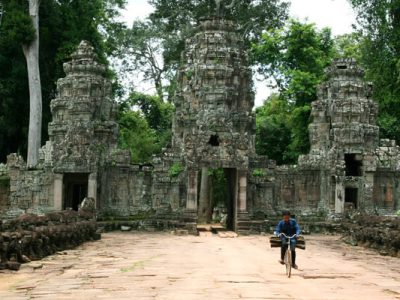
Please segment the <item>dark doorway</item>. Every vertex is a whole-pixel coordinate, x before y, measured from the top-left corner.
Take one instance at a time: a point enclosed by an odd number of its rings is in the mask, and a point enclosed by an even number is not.
[[[356,154],[345,154],[345,160],[346,172],[346,176],[362,176],[362,169],[361,171],[362,165],[362,159]]]
[[[209,169],[208,171],[210,175],[209,181],[210,197],[210,212],[213,216],[209,218],[213,223],[220,222],[224,225],[227,230],[235,231],[236,217],[236,205],[238,189],[237,170],[232,168],[220,168],[218,169]]]
[[[236,229],[236,211],[237,207],[236,203],[237,201],[238,185],[237,171],[238,170],[229,168],[230,169],[224,169],[225,179],[226,177],[227,183],[227,192],[226,196],[227,214],[226,228],[229,230],[235,231]]]
[[[348,208],[357,209],[358,207],[358,189],[356,188],[345,188],[345,207]]]
[[[63,184],[64,188],[64,200],[63,209],[71,208],[77,211],[80,204],[85,197],[87,197],[88,184],[88,180],[89,174],[85,173],[68,173],[64,175],[64,180]]]

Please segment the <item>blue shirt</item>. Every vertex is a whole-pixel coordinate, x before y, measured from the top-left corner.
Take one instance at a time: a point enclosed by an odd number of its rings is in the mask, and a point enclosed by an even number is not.
[[[288,223],[287,221],[287,223],[283,220],[280,221],[277,226],[275,230],[275,231],[278,235],[281,233],[283,233],[287,235],[288,236],[292,236],[295,234],[300,235],[301,231],[301,230],[295,219],[290,218]]]

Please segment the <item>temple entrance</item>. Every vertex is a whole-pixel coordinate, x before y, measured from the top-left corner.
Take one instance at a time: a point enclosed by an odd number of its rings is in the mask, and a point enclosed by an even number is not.
[[[63,209],[71,208],[77,211],[79,207],[79,205],[82,201],[88,194],[88,185],[89,173],[66,173],[63,177],[64,198],[63,205]]]
[[[358,207],[358,189],[356,188],[345,188],[345,208],[346,210],[357,209]]]
[[[220,224],[228,230],[234,231],[236,226],[237,204],[238,184],[237,169],[232,168],[216,169],[203,168],[199,175],[199,184],[198,188],[199,192],[198,207],[198,223],[203,224]]]

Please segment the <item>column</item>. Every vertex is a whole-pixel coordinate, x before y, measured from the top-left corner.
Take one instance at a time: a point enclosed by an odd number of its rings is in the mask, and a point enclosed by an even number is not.
[[[96,173],[92,173],[89,175],[88,184],[88,198],[93,198],[94,200],[95,206],[97,209],[97,173],[95,172]]]
[[[198,172],[193,170],[189,170],[191,171],[188,171],[188,185],[187,198],[186,209],[189,210],[196,211],[197,209],[197,182]]]
[[[247,177],[246,172],[239,172],[239,200],[238,204],[239,212],[246,212],[247,210]]]
[[[335,213],[342,214],[340,213],[344,213],[345,192],[344,189],[342,182],[336,182],[335,202]]]
[[[54,209],[59,211],[63,209],[63,174],[54,174],[54,184],[53,182],[54,193],[53,191],[54,196],[53,203]]]

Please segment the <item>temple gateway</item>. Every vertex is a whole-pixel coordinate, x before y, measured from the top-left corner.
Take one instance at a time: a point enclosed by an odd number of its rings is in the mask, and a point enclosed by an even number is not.
[[[95,202],[99,219],[120,218],[140,220],[144,228],[184,228],[194,231],[198,223],[210,221],[210,216],[217,208],[203,191],[210,182],[207,178],[208,169],[223,169],[226,181],[226,200],[218,206],[225,215],[227,228],[240,232],[262,229],[264,220],[277,215],[281,209],[290,209],[298,216],[318,216],[323,218],[353,210],[377,214],[390,214],[400,209],[399,192],[400,150],[393,140],[379,140],[379,128],[376,124],[378,109],[371,96],[372,86],[363,81],[363,72],[353,60],[337,60],[326,70],[327,80],[318,89],[318,100],[312,103],[312,122],[309,127],[311,148],[310,153],[299,158],[297,165],[277,166],[275,162],[255,153],[255,121],[252,77],[242,39],[236,32],[236,23],[216,17],[200,21],[192,37],[187,40],[178,75],[178,90],[174,100],[175,110],[171,147],[165,150],[162,156],[155,157],[152,164],[139,165],[131,163],[129,151],[117,149],[118,126],[115,119],[117,105],[111,96],[111,85],[105,76],[106,67],[97,62],[93,48],[84,40],[64,67],[66,77],[59,80],[57,97],[51,101],[52,120],[48,129],[50,139],[40,151],[40,163],[35,170],[27,169],[25,161],[17,154],[9,154],[7,164],[0,166],[0,208],[4,215],[11,218],[25,212],[38,213],[57,210],[76,209],[84,198],[92,198]]]

